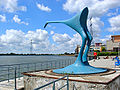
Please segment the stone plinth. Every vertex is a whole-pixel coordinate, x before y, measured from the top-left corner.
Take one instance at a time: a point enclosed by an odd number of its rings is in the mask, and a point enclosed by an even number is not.
[[[77,89],[78,90],[120,90],[120,73],[118,72],[113,71],[115,70],[110,70],[107,72],[99,74],[83,75],[70,75],[69,78],[69,86],[70,90],[73,90],[73,85],[74,87],[74,84]],[[64,76],[56,74],[55,74],[50,70],[46,71],[41,71],[33,72],[23,73],[24,75],[24,86],[25,90],[33,90],[35,88],[39,87],[55,80]],[[59,80],[61,81],[56,82],[56,90],[62,86],[66,83],[66,82],[65,78],[64,80]],[[52,90],[52,86],[53,84],[50,85],[42,89],[43,90]],[[62,89],[62,90],[66,90],[66,87]]]

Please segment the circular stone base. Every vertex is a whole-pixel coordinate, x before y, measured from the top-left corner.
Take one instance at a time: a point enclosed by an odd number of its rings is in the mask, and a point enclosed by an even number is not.
[[[108,70],[104,68],[98,68],[88,65],[81,65],[77,64],[73,64],[71,65],[70,65],[66,67],[60,69],[56,69],[52,71],[55,73],[62,74],[75,74],[73,75],[78,74],[93,74],[105,72]]]
[[[80,77],[84,76],[82,77],[87,76],[100,76],[109,75],[115,73],[116,71],[112,69],[107,69],[107,71],[105,72],[93,74],[79,74],[81,75],[75,74],[76,75],[72,74],[69,74],[70,77]],[[53,70],[49,70],[45,71],[46,74],[56,76],[63,76],[67,74],[62,74],[54,73]]]

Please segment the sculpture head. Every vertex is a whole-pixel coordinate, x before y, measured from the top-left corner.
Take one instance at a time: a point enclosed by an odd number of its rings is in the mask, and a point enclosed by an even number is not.
[[[69,26],[79,33],[80,33],[81,29],[81,28],[85,28],[87,25],[86,26],[87,22],[88,10],[87,6],[86,8],[84,8],[82,12],[77,14],[77,15],[67,20],[59,21],[49,21],[45,24],[44,28],[48,25],[46,24],[53,23],[63,23]]]

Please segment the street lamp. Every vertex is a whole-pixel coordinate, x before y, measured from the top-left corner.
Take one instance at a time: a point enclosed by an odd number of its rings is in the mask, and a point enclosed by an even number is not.
[[[120,43],[119,41],[118,48],[118,56],[120,59]]]

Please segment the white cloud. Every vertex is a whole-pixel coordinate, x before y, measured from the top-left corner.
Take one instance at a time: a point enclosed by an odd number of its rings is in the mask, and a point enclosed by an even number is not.
[[[44,30],[38,29],[35,30],[37,31],[28,31],[28,32],[25,37],[29,39],[31,39],[35,42],[33,43],[36,43],[47,40],[48,38],[48,32]]]
[[[71,37],[67,34],[57,34],[57,33],[53,35],[53,40],[58,43],[63,43],[71,40]]]
[[[76,46],[76,45],[80,45],[82,42],[81,36],[77,33],[78,34],[74,34],[73,37],[69,42],[69,44]]]
[[[11,29],[10,30],[6,30],[6,33],[0,36],[0,52],[3,53],[12,53],[10,52],[19,53],[30,53],[31,41],[32,39],[33,53],[59,53],[70,52],[74,52],[75,49],[78,44],[81,44],[81,38],[79,34],[74,34],[73,37],[71,37],[67,34],[54,34],[53,37],[55,41],[56,43],[57,41],[57,45],[54,43],[50,43],[49,39],[49,35],[47,31],[45,30],[37,29],[34,31],[29,31],[26,33],[22,32],[24,31]]]
[[[28,9],[24,6],[18,6],[18,0],[0,0],[0,10],[3,11],[9,12],[12,13],[16,11],[20,11],[18,10],[22,11],[26,11]]]
[[[44,6],[42,3],[42,5],[37,3],[37,7],[41,10],[43,11],[50,12],[51,10],[52,9],[48,8],[48,6]]]
[[[4,15],[0,15],[0,21],[2,22],[6,22],[6,16]]]
[[[13,44],[17,43],[18,44],[19,42],[19,45],[21,41],[22,42],[24,37],[24,33],[20,30],[16,31],[18,30],[11,29],[10,30],[6,30],[6,34],[2,35],[1,35],[0,39],[1,37],[1,42],[9,44]]]
[[[120,15],[116,16],[111,18],[109,18],[110,28],[107,29],[111,32],[117,31],[120,31]]]
[[[100,18],[96,17],[93,17],[91,20],[92,25],[93,37],[99,37],[100,35],[101,30],[102,32],[101,27],[105,26],[104,25],[104,22],[101,21]],[[90,32],[90,21],[88,19],[88,29]]]
[[[81,45],[81,37],[78,33],[73,35],[73,37],[71,37],[67,34],[57,34],[57,33],[53,35],[53,40],[58,44],[56,45],[52,45],[55,47],[52,47],[52,50],[55,50],[53,51],[58,53],[59,50],[59,53],[70,52],[74,52],[75,49],[77,45]]]
[[[32,38],[33,44],[33,51],[36,53],[42,53],[47,52],[47,51],[49,48],[50,44],[48,38],[49,38],[48,36],[48,32],[44,30],[38,29],[35,30],[37,31],[29,31],[26,33],[25,33],[20,30],[19,30],[9,29],[11,30],[6,30],[6,33],[0,36],[0,51],[6,53],[12,52],[19,53],[29,53],[30,51],[30,43]]]
[[[91,16],[96,16],[94,17],[99,16],[100,16],[107,12],[108,10],[116,7],[120,6],[120,0],[110,0],[112,1],[106,0],[67,0],[67,2],[63,4],[63,9],[71,13],[75,13],[81,11],[83,8],[88,7],[90,11]]]
[[[101,29],[104,25],[104,22],[99,19],[101,18],[95,17],[94,17],[91,19],[92,25],[93,38],[92,43],[95,42],[93,43],[99,42],[103,42],[104,41],[103,37],[101,40],[101,36],[100,33],[103,32],[105,32]],[[90,31],[90,21],[88,19],[88,30]],[[90,32],[90,33],[91,33],[92,32]]]
[[[105,37],[109,39],[110,39],[112,35],[106,35]]]
[[[95,43],[99,43],[100,42],[105,44],[107,40],[110,40],[111,39],[111,35],[106,35],[106,36],[99,38],[101,37],[98,37],[94,38]]]
[[[15,15],[13,18],[13,19],[15,22],[20,24],[21,23],[21,19],[18,18],[18,15]]]
[[[51,31],[50,33],[51,35],[54,34],[54,31]]]
[[[19,24],[23,24],[27,25],[30,24],[23,21],[20,21],[22,20],[18,18],[18,15],[15,15],[13,18],[14,21]]]

